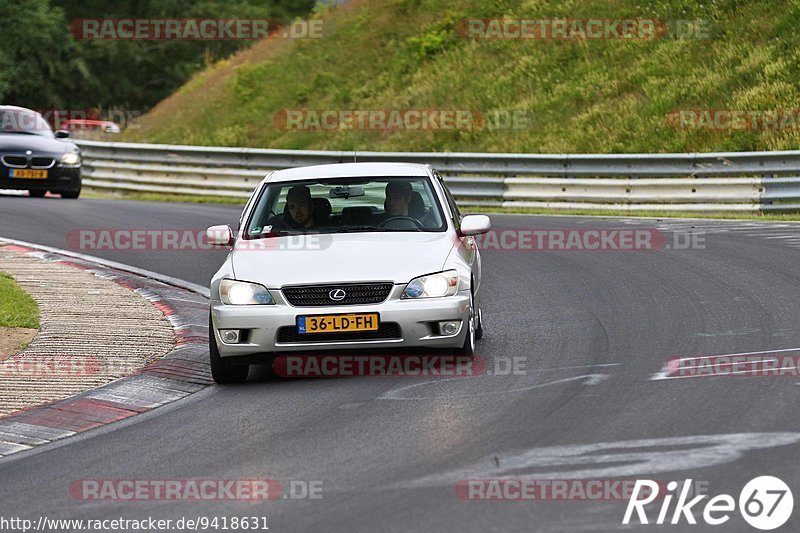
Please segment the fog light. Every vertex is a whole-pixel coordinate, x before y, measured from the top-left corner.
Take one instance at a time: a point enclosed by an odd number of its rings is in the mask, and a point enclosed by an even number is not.
[[[225,344],[238,344],[240,336],[239,330],[219,330],[220,336]]]
[[[440,322],[439,325],[440,334],[442,335],[451,336],[456,334],[460,331],[461,321],[446,321],[444,322]]]

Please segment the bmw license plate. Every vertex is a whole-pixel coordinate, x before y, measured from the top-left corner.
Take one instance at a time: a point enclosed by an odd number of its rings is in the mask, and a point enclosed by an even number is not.
[[[46,179],[48,175],[47,170],[22,169],[18,169],[10,169],[10,177],[14,178],[37,179]]]
[[[298,334],[340,332],[365,331],[376,331],[379,327],[379,313],[367,313],[365,314],[348,314],[326,315],[297,316]]]

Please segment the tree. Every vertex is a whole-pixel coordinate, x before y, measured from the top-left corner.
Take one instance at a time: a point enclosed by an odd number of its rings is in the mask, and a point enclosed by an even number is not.
[[[48,0],[6,0],[0,23],[0,101],[32,107],[67,106],[72,96],[93,83],[93,77],[81,55],[75,40],[68,34],[63,10],[49,6]]]
[[[0,101],[35,108],[94,109],[122,108],[131,111],[144,111],[166,97],[188,80],[191,75],[205,66],[208,60],[223,58],[253,43],[245,40],[192,41],[90,40],[76,39],[69,31],[69,22],[78,19],[131,18],[167,19],[172,18],[197,18],[286,19],[307,15],[314,7],[314,0],[285,1],[277,0],[122,0],[111,2],[104,0],[51,0],[24,0],[1,0],[4,4],[0,28]]]

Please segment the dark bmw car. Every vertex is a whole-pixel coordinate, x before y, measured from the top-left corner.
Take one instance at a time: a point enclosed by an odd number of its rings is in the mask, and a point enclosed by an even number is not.
[[[81,189],[81,155],[78,147],[68,139],[69,133],[65,131],[59,131],[54,134],[47,122],[40,114],[29,109],[13,106],[0,106],[0,189],[10,189],[27,190],[31,196],[42,197],[49,191],[60,195],[64,198],[78,199]]]

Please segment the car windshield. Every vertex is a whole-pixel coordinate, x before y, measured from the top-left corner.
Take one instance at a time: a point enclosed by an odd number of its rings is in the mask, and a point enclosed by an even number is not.
[[[445,225],[441,207],[428,177],[377,177],[367,178],[325,179],[304,181],[278,182],[269,185],[262,191],[248,223],[245,237],[250,239],[274,236],[308,233],[404,232],[419,232],[444,231]]]
[[[0,112],[0,133],[30,134],[48,137],[53,137],[53,132],[45,119],[38,113],[24,109],[2,109]]]

